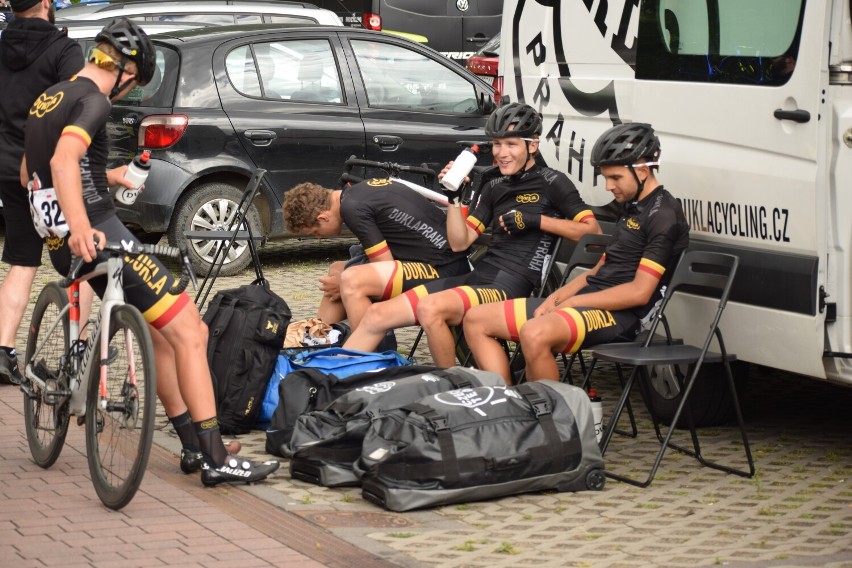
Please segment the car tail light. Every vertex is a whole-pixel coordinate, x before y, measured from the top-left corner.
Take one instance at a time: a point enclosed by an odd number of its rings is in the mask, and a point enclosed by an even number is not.
[[[503,80],[504,80],[503,76],[497,75],[499,76],[495,76],[492,86],[493,86],[495,92],[494,97],[495,102],[499,105],[501,99],[503,87]]]
[[[382,24],[381,15],[367,12],[364,12],[362,18],[362,27],[371,30],[378,31],[382,31]]]
[[[138,146],[150,149],[160,149],[168,147],[176,143],[183,135],[188,125],[188,117],[184,115],[148,115],[141,121],[138,134]]]

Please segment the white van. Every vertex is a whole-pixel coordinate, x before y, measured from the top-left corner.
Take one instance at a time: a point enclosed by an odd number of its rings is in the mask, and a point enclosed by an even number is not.
[[[611,201],[600,177],[596,179],[589,161],[592,145],[603,131],[620,122],[649,122],[656,128],[662,143],[661,180],[681,202],[691,226],[691,247],[737,253],[742,262],[722,325],[727,347],[742,360],[852,386],[852,91],[852,27],[848,0],[506,0],[503,13],[500,63],[505,93],[513,101],[527,102],[544,113],[542,152],[547,164],[568,174],[589,204],[602,205]],[[685,320],[690,310],[707,308],[709,302],[696,298],[689,308],[677,310]]]

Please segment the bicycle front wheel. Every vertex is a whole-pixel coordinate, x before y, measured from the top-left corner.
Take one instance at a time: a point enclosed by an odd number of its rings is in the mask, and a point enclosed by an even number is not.
[[[110,328],[100,333],[108,333],[109,347],[106,356],[100,354],[99,343],[95,343],[95,353],[101,364],[93,365],[89,381],[86,416],[86,439],[87,455],[92,481],[99,498],[109,508],[119,510],[132,500],[142,481],[150,452],[156,408],[156,374],[152,342],[147,325],[139,311],[131,305],[122,305],[111,309]]]
[[[66,362],[69,344],[69,325],[67,313],[63,316],[62,311],[68,303],[66,292],[55,283],[48,283],[41,292],[34,307],[25,355],[24,408],[25,430],[33,461],[45,469],[55,463],[64,445],[69,422],[68,402],[70,395]],[[40,384],[32,380],[33,374],[40,379]]]

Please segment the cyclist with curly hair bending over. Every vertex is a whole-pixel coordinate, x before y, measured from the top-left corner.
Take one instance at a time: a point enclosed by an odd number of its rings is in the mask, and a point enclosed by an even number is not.
[[[106,241],[136,241],[117,216],[107,184],[106,165],[108,150],[107,121],[112,101],[149,82],[156,69],[156,49],[142,29],[124,17],[109,22],[95,39],[82,72],[49,88],[34,102],[27,121],[24,158],[21,165],[21,184],[31,189],[52,188],[56,191],[33,193],[45,196],[32,213],[36,229],[46,240],[54,268],[67,275],[72,254],[88,263],[80,272],[81,276],[93,268]],[[237,442],[225,447],[218,426],[212,383],[206,355],[207,330],[187,293],[169,294],[175,279],[158,258],[141,255],[125,265],[122,274],[127,302],[138,308],[149,325],[156,355],[157,393],[182,442],[181,469],[187,473],[202,470],[201,479],[205,486],[226,482],[251,482],[263,479],[278,468],[278,462],[253,462],[230,455],[240,450]],[[90,280],[97,294],[103,294],[105,277]]]

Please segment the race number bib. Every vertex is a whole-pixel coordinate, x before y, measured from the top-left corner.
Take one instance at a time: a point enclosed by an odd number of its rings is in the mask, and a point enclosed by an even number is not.
[[[41,188],[37,175],[34,175],[34,180],[29,182],[28,186],[29,192],[29,205],[32,219],[37,233],[44,238],[53,237],[65,237],[70,231],[59,205],[54,188]]]

